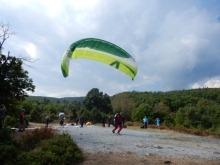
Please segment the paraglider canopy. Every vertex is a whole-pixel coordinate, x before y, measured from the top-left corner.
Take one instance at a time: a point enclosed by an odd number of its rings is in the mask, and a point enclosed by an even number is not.
[[[87,59],[95,60],[109,65],[117,69],[131,77],[132,79],[133,80],[137,73],[137,65],[133,57],[124,50],[118,46],[112,43],[102,40],[94,38],[87,38],[75,42],[69,46],[69,47],[64,53],[61,64],[61,69],[64,77],[67,77],[69,74],[69,63],[70,59],[84,58]]]

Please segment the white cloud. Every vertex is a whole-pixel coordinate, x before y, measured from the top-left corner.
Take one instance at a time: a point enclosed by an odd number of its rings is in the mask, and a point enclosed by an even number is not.
[[[209,80],[204,84],[205,87],[214,88],[220,88],[220,80],[215,78],[213,78]]]
[[[192,84],[192,89],[202,88],[202,86],[200,84],[196,83],[193,85]]]
[[[208,80],[204,83],[202,84],[203,83],[198,84],[200,83],[196,83],[193,85],[192,86],[193,89],[206,87],[211,88],[220,88],[220,79],[216,77],[214,78],[212,78]],[[201,84],[203,85],[200,85]]]

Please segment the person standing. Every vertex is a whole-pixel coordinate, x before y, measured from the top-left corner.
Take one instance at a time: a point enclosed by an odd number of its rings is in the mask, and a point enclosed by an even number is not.
[[[62,117],[60,121],[60,126],[64,126],[64,117]]]
[[[115,133],[115,129],[116,131],[119,127],[118,133],[117,131],[118,135],[122,129],[122,112],[121,112],[115,115],[115,128],[111,131],[114,133]]]
[[[23,108],[19,116],[19,132],[25,131],[25,120],[24,122],[25,115],[25,111]]]
[[[110,127],[111,119],[109,115],[108,120],[108,127]]]
[[[147,125],[148,119],[146,116],[143,118],[144,128],[146,128],[147,130]]]
[[[5,113],[5,106],[3,103],[0,107],[0,129],[1,131],[4,123]]]
[[[48,128],[49,122],[49,117],[47,115],[46,119],[46,123],[45,128]]]
[[[155,121],[158,128],[159,130],[160,126],[160,119],[158,118],[156,118]]]
[[[82,115],[80,118],[81,129],[83,127],[84,121],[84,117]]]
[[[122,127],[125,128],[126,128],[125,123],[125,118],[126,117],[122,116]]]
[[[79,120],[77,116],[76,121],[76,125],[78,125]]]
[[[105,119],[106,118],[102,117],[102,126],[105,127]]]

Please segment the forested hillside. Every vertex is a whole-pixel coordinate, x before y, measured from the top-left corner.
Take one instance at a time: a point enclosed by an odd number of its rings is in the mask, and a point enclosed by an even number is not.
[[[78,102],[82,103],[85,98],[86,97],[68,97],[60,98],[50,97],[36,96],[29,96],[29,99],[36,100],[45,100],[45,99],[50,101],[53,102],[67,102],[72,103],[70,102],[74,103],[72,102]]]
[[[159,117],[164,125],[172,127],[182,127],[194,129],[208,130],[220,133],[220,88],[203,88],[201,89],[196,89],[176,91],[162,92],[135,92],[137,91],[130,92],[126,92],[112,96],[111,99],[114,111],[121,111],[125,113],[127,119],[135,121],[141,121],[146,114],[152,124],[154,123],[155,118]]]

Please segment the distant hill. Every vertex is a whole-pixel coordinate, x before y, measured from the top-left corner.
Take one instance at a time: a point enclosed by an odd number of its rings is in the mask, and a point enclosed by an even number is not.
[[[85,98],[86,97],[70,97],[58,98],[52,97],[38,96],[30,96],[27,98],[32,99],[39,100],[43,100],[47,99],[51,101],[52,102],[57,102],[58,101],[63,102],[64,100],[70,102],[76,102],[74,101],[82,103]]]

